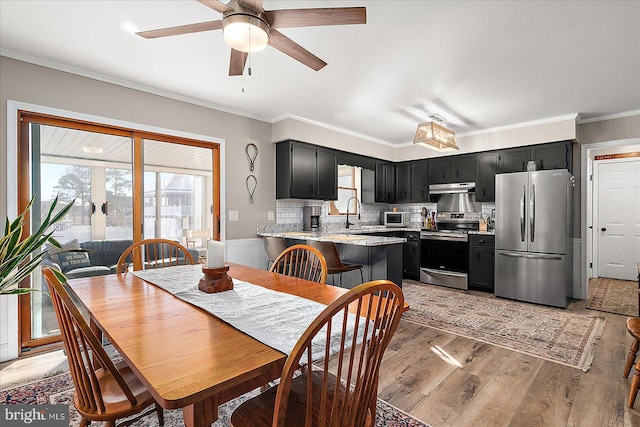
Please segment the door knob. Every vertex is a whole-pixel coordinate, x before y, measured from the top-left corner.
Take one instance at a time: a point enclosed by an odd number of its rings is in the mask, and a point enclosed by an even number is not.
[[[605,226],[604,228],[603,226],[601,229],[602,232],[605,232],[606,230]]]

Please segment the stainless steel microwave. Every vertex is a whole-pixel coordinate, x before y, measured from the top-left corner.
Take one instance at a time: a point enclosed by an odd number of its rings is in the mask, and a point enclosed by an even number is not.
[[[384,226],[389,227],[406,227],[409,225],[409,221],[410,213],[408,212],[383,212],[383,222]]]

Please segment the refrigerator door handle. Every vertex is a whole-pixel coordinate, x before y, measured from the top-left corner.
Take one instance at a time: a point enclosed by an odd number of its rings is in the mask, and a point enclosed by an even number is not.
[[[525,240],[525,204],[526,192],[526,188],[527,187],[523,186],[522,195],[521,194],[520,205],[520,223],[521,241],[524,242]]]
[[[531,183],[530,204],[529,210],[530,224],[530,241],[534,243],[535,233],[535,185]]]
[[[498,255],[509,257],[518,258],[540,259],[551,260],[560,260],[563,259],[559,256],[551,255],[529,254],[525,254],[505,252],[498,252]]]

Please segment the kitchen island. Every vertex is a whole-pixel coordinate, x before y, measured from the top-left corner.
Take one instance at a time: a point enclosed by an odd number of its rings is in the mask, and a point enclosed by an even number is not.
[[[335,242],[343,262],[359,264],[363,265],[363,276],[365,282],[374,280],[387,279],[402,287],[403,265],[403,245],[407,239],[399,237],[388,237],[360,234],[349,234],[338,232],[315,232],[289,231],[285,232],[266,232],[258,233],[259,236],[266,236],[281,237],[285,239],[288,245],[303,244],[309,240]],[[342,274],[341,287],[352,288],[360,283],[360,276],[357,271]],[[332,277],[328,279],[329,283],[338,284],[338,277]]]

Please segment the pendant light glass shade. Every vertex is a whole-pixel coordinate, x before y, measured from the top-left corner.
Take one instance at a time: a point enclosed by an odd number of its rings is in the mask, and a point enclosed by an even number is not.
[[[241,14],[227,16],[223,20],[223,36],[226,43],[233,49],[243,52],[255,52],[263,50],[267,46],[269,39],[268,33],[269,29],[268,25],[260,19],[253,16]]]
[[[448,151],[454,151],[459,149],[455,137],[455,133],[441,125],[432,121],[419,124],[415,136],[413,143],[419,145],[441,152]]]

